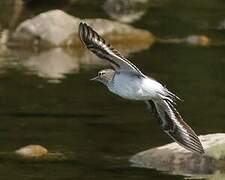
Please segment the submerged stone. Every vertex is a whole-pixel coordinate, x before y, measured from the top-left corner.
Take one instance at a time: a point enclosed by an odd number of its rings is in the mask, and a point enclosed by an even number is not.
[[[130,162],[132,162],[134,166],[156,169],[160,171],[165,171],[172,174],[189,175],[208,174],[212,174],[218,171],[225,172],[225,133],[220,133],[216,134],[211,134],[199,136],[205,150],[205,154],[201,155],[193,153],[187,150],[180,146],[176,143],[172,143],[162,146],[150,149],[139,153],[130,158]]]
[[[159,43],[174,44],[185,44],[193,46],[203,46],[218,45],[216,44],[220,45],[218,43],[212,42],[212,41],[208,36],[204,35],[189,35],[189,36],[182,38],[175,38],[159,39],[161,38],[157,39],[158,44]]]
[[[40,145],[29,145],[22,147],[15,151],[15,155],[16,154],[24,158],[39,158],[47,155],[48,154],[48,150],[44,147]]]
[[[188,44],[193,45],[208,46],[210,44],[210,40],[207,36],[203,35],[192,35],[188,36],[185,40]]]
[[[51,162],[66,161],[70,160],[71,161],[75,161],[74,156],[74,154],[70,152],[65,153],[67,154],[60,152],[50,152],[44,147],[40,145],[29,145],[22,147],[17,150],[15,150],[13,154],[9,153],[7,153],[3,156],[14,161],[31,162]]]

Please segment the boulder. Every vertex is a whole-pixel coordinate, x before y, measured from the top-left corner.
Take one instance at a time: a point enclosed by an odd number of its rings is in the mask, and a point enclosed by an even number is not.
[[[21,157],[26,158],[39,158],[47,155],[48,154],[48,150],[44,147],[40,145],[29,145],[22,147],[15,151],[15,154]]]
[[[104,9],[106,14],[108,14],[111,18],[121,22],[127,23],[131,23],[140,19],[146,13],[148,6],[148,0],[128,0],[124,1],[118,0],[107,0],[104,2],[103,9]]]
[[[165,171],[172,174],[187,175],[213,174],[219,171],[221,173],[225,172],[225,133],[219,133],[217,134],[211,134],[199,136],[205,150],[205,154],[203,155],[196,154],[189,151],[180,146],[176,143],[172,143],[162,146],[150,149],[139,153],[131,157],[130,161],[134,166],[155,169],[161,171]]]
[[[154,37],[149,31],[136,28],[135,28],[130,25],[124,24],[119,22],[103,19],[85,19],[81,21],[83,21],[89,24],[95,30],[101,35],[107,39],[107,41],[113,44],[123,44],[127,45],[130,44],[135,44],[135,45],[139,44],[143,46],[142,44],[146,44],[151,45],[154,41]]]
[[[19,25],[16,29],[12,37],[13,44],[21,46],[24,45],[29,47],[32,44],[36,46],[43,47],[49,47],[68,46],[81,45],[78,35],[78,28],[80,21],[86,22],[91,26],[101,35],[111,42],[118,43],[123,43],[148,44],[148,45],[152,44],[154,40],[154,36],[148,31],[135,28],[129,25],[117,22],[104,19],[80,19],[72,16],[60,10],[53,10],[42,13],[30,19],[26,20]]]
[[[24,45],[30,46],[28,45],[31,43],[45,47],[54,46],[59,46],[63,44],[72,33],[74,33],[74,29],[79,26],[80,19],[69,15],[64,12],[60,10],[52,10],[45,13],[41,13],[41,14],[30,19],[26,20],[19,25],[16,29],[15,33],[13,35],[13,40],[17,41],[20,43],[25,43]]]

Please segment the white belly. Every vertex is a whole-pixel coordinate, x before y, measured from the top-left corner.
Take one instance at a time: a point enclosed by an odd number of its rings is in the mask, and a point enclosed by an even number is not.
[[[163,89],[164,89],[162,85],[156,81],[152,79],[148,78],[140,78],[134,75],[133,77],[132,75],[125,73],[119,73],[121,74],[116,74],[113,81],[108,85],[109,90],[114,93],[122,97],[127,99],[138,100],[148,100],[156,98],[158,95],[158,93],[163,93]]]

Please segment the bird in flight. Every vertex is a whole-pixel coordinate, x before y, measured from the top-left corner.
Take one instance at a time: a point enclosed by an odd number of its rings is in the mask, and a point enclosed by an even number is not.
[[[80,39],[85,46],[96,55],[101,58],[109,62],[114,69],[104,69],[98,72],[97,77],[91,79],[98,81],[102,83],[113,93],[125,99],[143,101],[147,104],[148,109],[150,109],[155,115],[163,131],[171,137],[175,141],[180,145],[189,150],[196,153],[203,154],[204,150],[202,145],[198,137],[192,129],[183,120],[181,116],[175,107],[176,103],[175,101],[180,99],[176,95],[171,92],[157,81],[145,75],[132,63],[127,59],[118,51],[112,47],[95,31],[91,27],[85,23],[81,22],[79,26],[79,33]]]

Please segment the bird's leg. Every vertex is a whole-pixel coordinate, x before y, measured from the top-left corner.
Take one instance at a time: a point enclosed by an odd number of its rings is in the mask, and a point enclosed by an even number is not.
[[[144,101],[147,106],[147,110],[151,110],[151,103],[150,105],[149,101]]]
[[[146,100],[148,101],[144,101],[147,106],[147,111],[148,109],[151,113],[155,113],[154,104],[152,104],[153,102],[149,100],[150,101]]]

